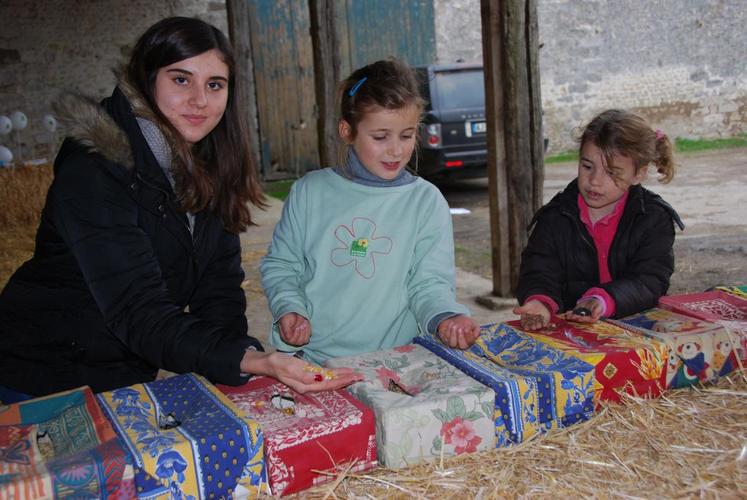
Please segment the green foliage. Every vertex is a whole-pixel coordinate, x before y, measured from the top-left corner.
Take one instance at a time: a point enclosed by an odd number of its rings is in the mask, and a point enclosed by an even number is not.
[[[283,201],[287,198],[291,185],[295,182],[294,178],[289,180],[273,181],[266,183],[264,187],[265,193],[269,196],[279,199]]]
[[[675,150],[678,152],[689,152],[737,147],[747,147],[747,134],[741,134],[732,138],[714,139],[697,139],[675,138]]]
[[[547,156],[543,159],[545,164],[559,163],[576,162],[578,159],[578,151],[572,150],[567,151]]]
[[[676,138],[674,142],[675,151],[682,153],[738,147],[747,147],[747,133],[743,133],[733,137],[718,139],[698,139]],[[551,155],[545,157],[544,163],[548,164],[574,162],[578,161],[578,152],[574,150],[567,151]]]

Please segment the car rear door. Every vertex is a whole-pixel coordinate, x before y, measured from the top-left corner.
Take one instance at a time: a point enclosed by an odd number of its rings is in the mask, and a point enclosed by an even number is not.
[[[446,151],[456,149],[469,149],[484,147],[486,140],[485,101],[483,69],[479,67],[435,71],[431,82],[432,112],[435,119],[441,123],[442,144]]]

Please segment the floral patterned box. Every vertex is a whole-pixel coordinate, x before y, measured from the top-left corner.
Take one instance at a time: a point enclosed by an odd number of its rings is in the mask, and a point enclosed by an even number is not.
[[[265,437],[265,450],[271,491],[273,495],[283,495],[297,492],[334,479],[340,468],[354,472],[367,470],[377,465],[374,415],[372,411],[344,390],[300,394],[274,379],[266,377],[254,377],[240,387],[218,386],[248,417],[259,422]]]
[[[547,328],[537,331],[524,331],[527,335],[585,361],[595,367],[595,401],[620,401],[619,391],[624,391],[630,394],[653,397],[659,396],[666,386],[666,368],[669,349],[664,342],[605,322],[589,324],[571,322],[555,317]],[[517,330],[521,329],[520,320],[505,323]]]
[[[654,308],[617,320],[606,320],[606,321],[660,340],[666,343],[669,348],[666,381],[666,388],[681,388],[712,380],[729,373],[738,367],[736,348],[732,342],[732,335],[720,325],[660,308]]]
[[[185,374],[105,392],[98,395],[98,401],[133,458],[135,469],[135,483],[138,497],[151,499],[182,498],[201,499],[238,497],[244,495],[255,496],[268,490],[263,447],[263,436],[256,422],[249,419],[207,380],[195,374]]]
[[[425,347],[477,380],[491,387],[495,392],[494,417],[498,447],[522,442],[537,434],[587,420],[594,412],[594,367],[588,363],[534,339],[504,324],[482,325],[480,337],[468,350],[451,349],[433,336],[417,336],[415,342]]]
[[[660,297],[659,307],[679,313],[719,324],[725,328],[733,337],[734,344],[737,348],[737,352],[742,362],[747,362],[747,299],[721,290],[714,290],[707,292]]]
[[[365,376],[365,380],[351,385],[347,390],[372,409],[376,416],[376,436],[379,461],[390,468],[406,467],[432,458],[494,448],[495,428],[493,417],[495,396],[493,390],[466,375],[422,346],[411,344],[392,349],[355,356],[330,359],[326,364],[331,367],[351,367]]]

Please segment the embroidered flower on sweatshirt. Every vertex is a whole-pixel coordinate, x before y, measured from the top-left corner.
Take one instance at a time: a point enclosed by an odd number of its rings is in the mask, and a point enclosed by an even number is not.
[[[339,243],[331,252],[331,262],[335,265],[341,267],[353,264],[356,273],[367,280],[375,276],[377,255],[385,255],[390,253],[393,245],[391,237],[376,236],[376,224],[368,218],[354,217],[350,225],[340,225],[335,229],[334,234]]]

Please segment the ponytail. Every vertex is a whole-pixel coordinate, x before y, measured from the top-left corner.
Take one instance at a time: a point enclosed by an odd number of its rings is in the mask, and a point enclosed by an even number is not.
[[[673,146],[667,135],[659,130],[656,130],[655,135],[655,141],[656,157],[653,162],[659,175],[658,181],[665,184],[671,181],[674,175],[675,167],[673,156]]]

